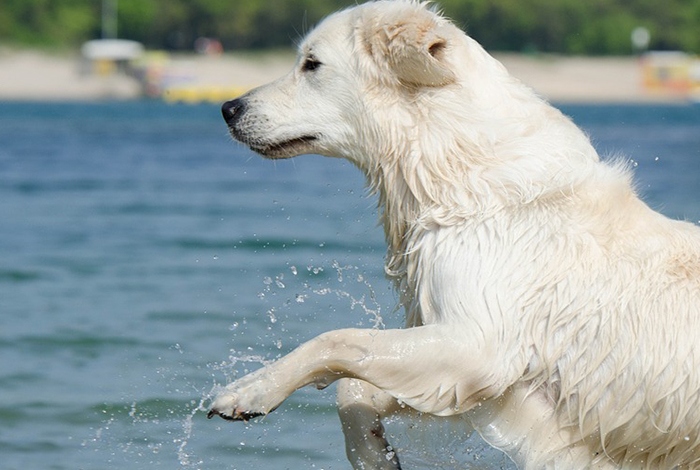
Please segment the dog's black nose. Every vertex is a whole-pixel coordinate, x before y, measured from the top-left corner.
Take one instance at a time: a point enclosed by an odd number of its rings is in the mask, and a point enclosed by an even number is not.
[[[233,125],[243,114],[245,110],[246,106],[245,101],[239,98],[231,101],[225,102],[222,106],[222,114],[224,119],[229,125]]]

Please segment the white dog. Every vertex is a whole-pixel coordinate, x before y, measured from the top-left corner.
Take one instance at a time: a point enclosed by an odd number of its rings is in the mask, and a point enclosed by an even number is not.
[[[296,67],[288,75],[222,106],[232,136],[267,158],[285,158],[312,152],[350,160],[366,174],[370,186],[378,193],[381,218],[389,247],[385,270],[394,281],[407,316],[406,330],[343,330],[322,334],[275,362],[228,385],[214,401],[210,414],[243,421],[273,411],[295,390],[311,383],[321,388],[341,378],[338,400],[348,455],[355,469],[397,469],[400,464],[384,437],[381,418],[400,409],[398,402],[421,412],[441,416],[465,414],[488,443],[507,453],[522,469],[700,469],[700,329],[700,229],[689,223],[673,221],[651,210],[637,198],[624,165],[603,164],[585,134],[568,119],[512,77],[474,41],[424,4],[414,1],[377,1],[346,10],[329,17],[302,42]]]

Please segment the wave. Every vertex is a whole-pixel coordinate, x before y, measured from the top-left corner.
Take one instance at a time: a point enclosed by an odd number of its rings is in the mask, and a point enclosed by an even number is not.
[[[27,335],[16,338],[0,340],[0,348],[7,348],[17,350],[24,350],[29,354],[38,354],[42,355],[67,353],[86,358],[95,358],[107,350],[115,348],[122,351],[126,348],[135,349],[153,348],[157,350],[166,350],[171,343],[147,342],[141,339],[119,336],[103,336],[81,332],[63,332],[41,335]]]
[[[236,240],[222,239],[209,239],[192,237],[175,239],[171,242],[179,248],[191,250],[234,250],[238,249],[250,251],[257,251],[262,249],[285,250],[311,250],[315,251],[322,250],[347,252],[364,251],[384,251],[385,247],[381,244],[355,243],[309,239],[274,238],[270,237],[260,238],[248,238]]]
[[[17,283],[30,282],[38,280],[44,277],[40,272],[36,271],[25,270],[11,269],[0,269],[0,283],[4,282],[13,283]]]
[[[102,191],[106,189],[115,187],[115,183],[99,179],[85,178],[87,179],[76,179],[43,181],[38,180],[30,181],[21,181],[10,187],[18,193],[28,195],[49,192],[93,192]],[[119,187],[116,189],[125,189]]]

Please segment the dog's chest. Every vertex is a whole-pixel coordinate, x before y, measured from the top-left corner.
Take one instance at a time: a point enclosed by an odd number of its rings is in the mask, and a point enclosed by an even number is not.
[[[497,220],[489,220],[481,223],[465,223],[461,225],[414,231],[403,246],[389,257],[399,269],[393,269],[394,280],[407,314],[407,325],[412,326],[469,319],[478,322],[491,320],[480,316],[489,316],[496,312],[501,316],[514,313],[524,300],[531,297],[528,286],[538,286],[537,272],[542,270],[545,263],[551,271],[557,253],[546,253],[543,247],[543,234],[531,229],[519,231],[511,224]]]

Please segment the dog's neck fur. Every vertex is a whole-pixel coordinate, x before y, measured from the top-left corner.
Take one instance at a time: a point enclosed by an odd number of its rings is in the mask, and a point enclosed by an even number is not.
[[[598,157],[585,135],[576,128],[576,135],[587,143],[589,150],[586,154],[573,152],[568,148],[587,148],[578,143],[562,141],[560,145],[553,145],[551,154],[544,153],[538,142],[552,142],[560,134],[571,140],[573,123],[543,101],[527,112],[549,114],[547,119],[508,118],[490,123],[474,123],[472,127],[458,132],[450,128],[444,136],[437,135],[438,129],[427,131],[435,138],[429,143],[416,141],[413,135],[425,135],[424,131],[415,132],[405,138],[406,145],[376,159],[372,169],[365,168],[369,186],[378,193],[380,218],[388,246],[385,270],[394,282],[406,312],[408,326],[417,326],[424,322],[414,295],[417,282],[417,265],[411,261],[419,247],[424,232],[470,223],[474,224],[491,217],[508,217],[530,204],[558,198],[570,200],[581,184],[597,167]],[[532,128],[527,122],[547,122],[548,127]],[[508,140],[499,138],[501,129],[507,129],[501,134],[511,136]],[[440,142],[444,147],[436,150],[435,142]],[[511,141],[517,141],[518,148],[511,147]],[[513,139],[514,127],[517,131],[517,139]],[[525,144],[532,142],[531,149]],[[427,105],[422,109],[432,109]]]

